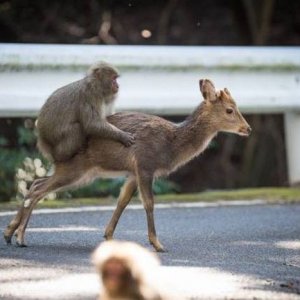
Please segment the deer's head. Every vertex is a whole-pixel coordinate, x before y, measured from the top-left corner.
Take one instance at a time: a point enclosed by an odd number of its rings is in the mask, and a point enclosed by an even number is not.
[[[228,89],[224,87],[224,90],[216,91],[214,85],[211,80],[205,79],[199,80],[200,90],[204,98],[205,110],[210,121],[217,131],[229,132],[237,134],[243,136],[248,136],[251,132],[251,128],[240,112]]]

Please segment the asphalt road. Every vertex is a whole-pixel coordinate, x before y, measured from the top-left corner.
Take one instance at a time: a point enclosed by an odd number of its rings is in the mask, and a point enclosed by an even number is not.
[[[263,205],[207,207],[188,206],[184,208],[165,207],[156,209],[155,216],[158,235],[168,252],[159,254],[162,263],[160,284],[180,298],[185,297],[196,299],[254,299],[300,299],[300,205]],[[90,255],[97,244],[103,240],[104,229],[112,213],[109,208],[104,210],[68,212],[40,213],[33,215],[26,236],[28,248],[18,248],[14,246],[7,246],[2,238],[0,242],[0,299],[95,299],[99,288],[98,279],[90,263]],[[126,209],[116,230],[115,238],[137,242],[151,249],[148,244],[145,214],[142,209]],[[2,232],[12,216],[0,213],[0,227]]]

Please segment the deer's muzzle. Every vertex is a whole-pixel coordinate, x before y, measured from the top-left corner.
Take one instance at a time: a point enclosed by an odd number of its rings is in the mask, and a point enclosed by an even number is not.
[[[238,132],[240,134],[238,135],[245,136],[249,136],[252,131],[251,127],[249,126],[243,126],[245,127],[241,127]]]

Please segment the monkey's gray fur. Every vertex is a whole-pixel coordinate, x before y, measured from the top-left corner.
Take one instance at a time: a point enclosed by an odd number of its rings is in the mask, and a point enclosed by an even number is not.
[[[47,100],[40,112],[37,123],[38,137],[38,148],[46,158],[55,162],[67,161],[77,153],[85,148],[89,136],[98,136],[112,139],[121,142],[127,147],[134,143],[134,138],[132,134],[124,132],[107,122],[106,116],[112,113],[112,107],[119,88],[116,79],[119,75],[117,70],[107,63],[101,62],[93,65],[88,71],[86,76],[82,79],[71,83],[56,90]]]

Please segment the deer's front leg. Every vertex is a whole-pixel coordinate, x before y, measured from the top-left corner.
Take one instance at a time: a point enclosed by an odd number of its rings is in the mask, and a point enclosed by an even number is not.
[[[120,217],[122,213],[130,201],[137,187],[136,178],[132,176],[133,177],[129,177],[123,186],[120,193],[118,201],[117,206],[109,223],[107,227],[106,226],[105,234],[104,236],[106,240],[112,239],[113,235],[114,232]]]
[[[154,199],[152,189],[152,185],[153,177],[146,174],[140,173],[138,179],[138,184],[141,198],[146,212],[147,218],[148,231],[148,235],[150,243],[154,246],[155,250],[159,252],[163,252],[165,251],[163,246],[159,241],[157,237],[156,232],[154,220]]]

